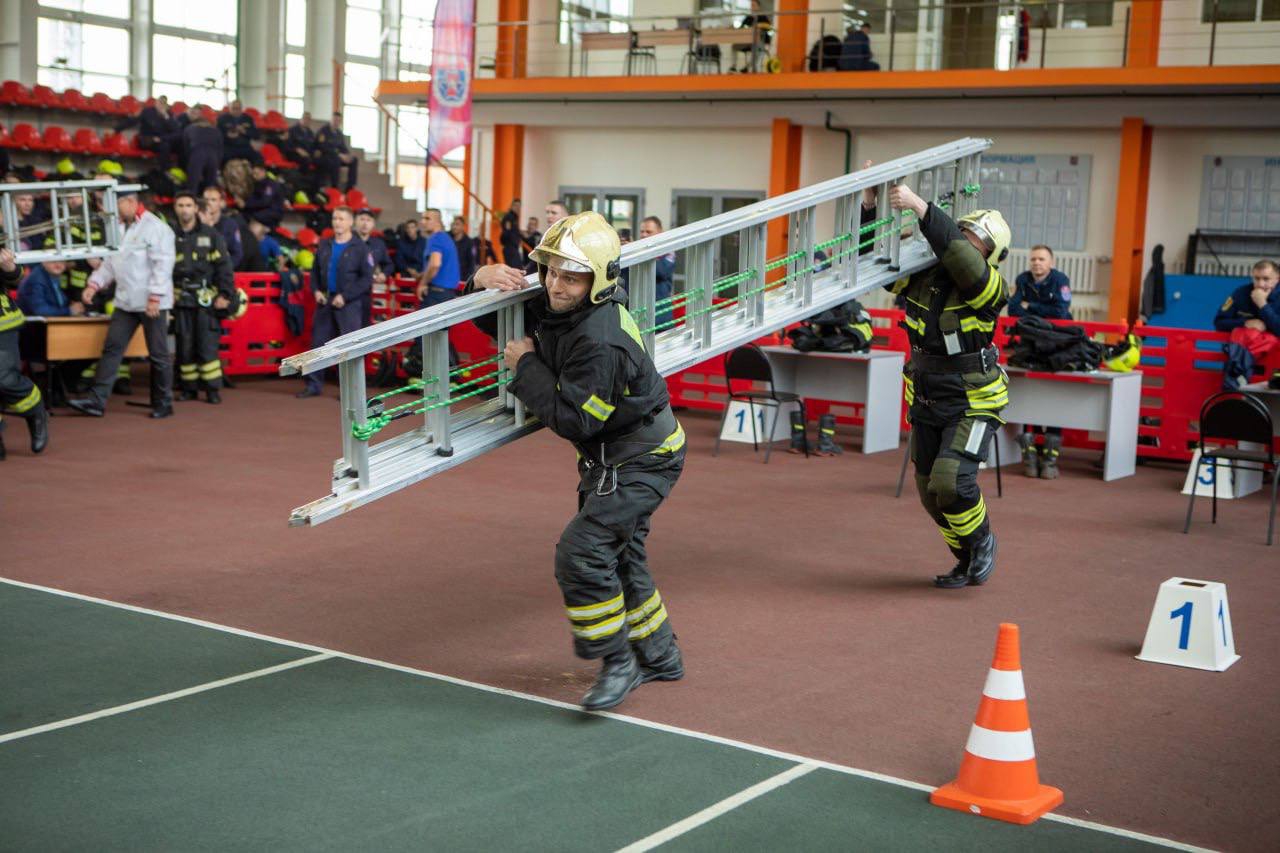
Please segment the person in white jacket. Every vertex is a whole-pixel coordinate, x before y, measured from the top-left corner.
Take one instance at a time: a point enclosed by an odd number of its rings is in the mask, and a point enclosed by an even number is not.
[[[169,348],[167,333],[169,313],[173,306],[172,274],[175,261],[175,241],[173,229],[156,215],[140,208],[136,193],[124,191],[116,195],[121,235],[119,252],[106,258],[88,280],[81,299],[88,305],[99,290],[115,284],[114,309],[103,350],[88,397],[68,401],[71,407],[87,415],[101,417],[128,344],[139,325],[143,327],[151,368],[150,383],[152,418],[164,418],[173,415],[172,396],[173,355]]]

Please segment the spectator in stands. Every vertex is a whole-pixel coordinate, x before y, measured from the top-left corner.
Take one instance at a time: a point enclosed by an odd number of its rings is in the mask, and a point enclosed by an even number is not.
[[[332,213],[333,237],[321,241],[316,250],[311,276],[313,295],[317,306],[313,320],[312,347],[317,347],[338,336],[363,328],[368,312],[366,305],[370,300],[374,263],[366,245],[353,231],[353,210],[346,206],[339,206]],[[305,389],[296,395],[299,399],[321,395],[324,371],[317,371],[305,376]]]
[[[173,162],[175,154],[181,146],[181,129],[171,114],[167,97],[162,95],[155,100],[154,104],[144,107],[138,117],[127,119],[118,126],[119,131],[140,124],[138,147],[145,150],[154,152],[158,157],[161,168],[166,168]]]
[[[458,286],[462,282],[457,251],[451,236],[444,230],[441,211],[436,208],[429,208],[422,214],[422,229],[427,239],[423,262],[423,270],[417,290],[420,309],[443,303],[458,296]],[[451,342],[449,348],[450,365],[457,365],[457,353]]]
[[[842,47],[838,63],[839,71],[876,71],[881,70],[879,64],[873,60],[870,41],[871,24],[865,20],[860,25],[848,28]]]
[[[655,266],[655,301],[660,302],[669,299],[673,294],[673,281],[676,258],[674,251],[658,257]],[[662,221],[656,216],[648,216],[641,222],[640,235],[642,240],[662,233],[664,229]],[[659,306],[655,313],[658,325],[672,320],[672,305],[668,303],[664,306]]]
[[[729,73],[740,72],[756,71],[756,57],[767,52],[768,46],[772,41],[772,25],[770,16],[762,13],[760,0],[751,0],[751,14],[745,15],[738,28],[753,30],[752,42],[734,45],[734,63]],[[739,54],[742,55],[743,65],[741,69],[737,68]]]
[[[285,142],[284,153],[287,158],[298,165],[300,170],[307,171],[315,169],[318,162],[318,149],[315,132],[311,127],[312,121],[310,112],[304,112],[300,120],[290,127]]]
[[[258,130],[251,116],[244,113],[241,101],[237,99],[232,101],[227,112],[222,113],[217,119],[217,127],[223,138],[223,162],[233,159],[244,159],[254,163],[260,159],[258,152],[253,148],[252,141],[258,137]]]
[[[459,278],[463,281],[468,280],[477,268],[477,253],[478,241],[468,236],[466,220],[461,216],[455,216],[451,223],[450,236],[454,244],[459,263]]]
[[[1231,339],[1223,346],[1227,357],[1224,367],[1223,390],[1235,390],[1251,382],[1255,359],[1268,353],[1280,342],[1280,288],[1276,287],[1280,279],[1280,267],[1273,260],[1260,260],[1251,269],[1251,283],[1240,286],[1227,298],[1214,319],[1214,326],[1217,331],[1229,333]]]
[[[85,313],[86,307],[83,303],[70,301],[65,292],[61,281],[68,265],[66,261],[46,261],[31,267],[30,271],[18,288],[18,306],[26,316],[77,316]]]
[[[201,107],[198,106],[187,112],[195,114],[190,123],[183,131],[183,149],[184,161],[187,174],[187,188],[195,192],[203,192],[206,188],[218,185],[218,170],[223,158],[223,141],[221,133],[208,120],[203,114]]]
[[[253,191],[243,202],[242,209],[247,219],[258,222],[273,230],[279,226],[283,218],[285,210],[285,191],[283,185],[269,174],[264,163],[256,162],[252,165]]]
[[[1069,278],[1054,266],[1055,259],[1052,249],[1046,245],[1035,245],[1029,253],[1029,270],[1020,273],[1015,282],[1015,292],[1008,303],[1009,315],[1013,317],[1033,316],[1048,319],[1071,320],[1071,293]],[[1058,461],[1062,440],[1062,428],[1029,425],[1019,438],[1023,457],[1025,477],[1055,479],[1059,476]],[[1037,451],[1035,434],[1045,435],[1042,446]]]
[[[397,239],[395,260],[397,272],[416,279],[420,276],[422,260],[426,245],[426,238],[420,233],[418,220],[411,219],[403,222]]]
[[[525,243],[531,247],[535,247],[541,242],[542,233],[539,229],[539,220],[535,217],[530,217],[527,222],[527,226],[523,235]]]
[[[99,289],[115,284],[114,309],[92,387],[87,397],[69,401],[71,407],[89,416],[102,417],[127,346],[139,326],[143,328],[151,366],[151,417],[157,419],[172,416],[172,378],[173,359],[168,340],[168,314],[173,305],[172,271],[175,259],[175,241],[173,229],[153,213],[141,209],[135,192],[118,190],[117,197],[121,245],[136,247],[107,257],[91,276],[82,296],[82,301],[89,306]]]
[[[381,237],[373,234],[376,228],[376,214],[370,209],[364,208],[356,212],[355,221],[355,232],[365,243],[373,260],[374,266],[372,281],[375,284],[384,284],[389,277],[395,274],[395,264],[391,258],[385,242]]]
[[[221,189],[216,186],[209,186],[200,194],[204,204],[200,209],[200,217],[204,223],[218,232],[225,242],[230,260],[234,269],[239,271],[245,256],[244,242],[237,223],[225,214],[225,198]]]
[[[544,211],[548,229],[561,219],[565,218],[569,215],[565,203],[559,199],[554,199],[548,202]]]
[[[510,208],[502,217],[500,223],[500,241],[502,248],[504,261],[508,266],[517,267],[524,267],[524,254],[522,244],[523,236],[520,229],[519,222],[522,204],[520,198],[512,199]]]
[[[15,196],[14,201],[15,207],[19,217],[19,227],[24,229],[47,221],[51,218],[47,210],[36,204],[35,196],[30,193],[23,193]]]
[[[330,122],[320,128],[316,135],[316,141],[319,152],[319,168],[328,186],[338,187],[342,167],[347,169],[346,183],[340,186],[345,193],[355,187],[358,181],[358,160],[349,147],[342,129],[342,113],[334,113]]]

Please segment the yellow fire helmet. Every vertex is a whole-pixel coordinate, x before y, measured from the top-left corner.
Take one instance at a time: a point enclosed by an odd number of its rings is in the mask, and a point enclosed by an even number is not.
[[[299,249],[295,254],[293,260],[295,265],[300,269],[306,271],[311,270],[314,264],[314,255],[310,250],[304,249]]]
[[[600,303],[606,300],[619,277],[621,244],[617,232],[600,214],[593,211],[586,211],[562,219],[549,228],[530,256],[539,266],[539,279],[545,284],[546,267],[550,266],[572,272],[590,272],[594,274],[590,294],[591,303]]]
[[[74,171],[75,167],[73,162],[69,157],[64,157],[57,162],[55,167],[56,171],[59,175],[67,175]]]
[[[1007,257],[1011,240],[1011,229],[1000,212],[996,210],[976,210],[957,219],[957,225],[963,230],[969,231],[977,235],[990,251],[987,260],[990,265],[997,266]]]
[[[97,170],[102,173],[118,177],[123,175],[123,167],[119,162],[108,159],[104,159],[99,162]]]
[[[187,173],[180,167],[174,166],[167,169],[167,175],[177,184],[181,185],[186,183],[187,179]]]
[[[1139,365],[1141,357],[1141,338],[1130,332],[1123,341],[1111,347],[1108,347],[1102,364],[1108,370],[1119,372],[1129,372]]]

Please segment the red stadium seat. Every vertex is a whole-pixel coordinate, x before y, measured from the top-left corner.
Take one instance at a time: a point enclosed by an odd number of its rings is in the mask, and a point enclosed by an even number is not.
[[[138,146],[139,134],[126,138],[123,150],[120,152],[122,156],[136,158],[150,158],[155,156],[153,152],[143,149]]]
[[[304,227],[297,232],[296,238],[300,245],[306,248],[313,248],[319,243],[319,238],[315,231],[308,227]]]
[[[322,230],[320,234],[321,239],[331,239],[334,235],[334,230],[330,227]]]
[[[327,198],[324,210],[331,211],[337,207],[345,204],[345,197],[342,191],[331,187],[322,189]]]
[[[0,86],[0,104],[18,106],[30,106],[34,104],[30,90],[18,81],[6,80]]]
[[[115,114],[116,110],[115,102],[106,94],[99,92],[93,94],[89,100],[90,111],[101,114]]]
[[[111,131],[103,136],[101,144],[101,153],[111,155],[121,155],[127,146],[123,136],[118,132]]]
[[[242,111],[252,119],[256,127],[261,127],[262,113],[255,108],[247,107]]]
[[[205,106],[203,112],[204,117],[212,124],[216,124],[218,115],[211,107]]]
[[[77,129],[72,138],[73,149],[78,153],[89,154],[99,154],[104,153],[103,143],[96,131],[90,128]]]
[[[71,138],[66,129],[57,125],[50,125],[45,128],[42,140],[44,148],[49,151],[70,153],[75,149]]]
[[[32,88],[31,93],[32,100],[36,106],[48,109],[60,108],[62,104],[61,98],[51,87],[43,85],[37,85]]]
[[[346,203],[355,210],[359,210],[370,206],[365,193],[357,188],[353,188],[346,193]]]
[[[10,147],[10,139],[8,130],[2,125],[0,125],[0,147]]]
[[[279,111],[273,110],[269,110],[264,116],[262,121],[259,125],[260,129],[268,132],[285,133],[288,131],[288,123],[286,118]]]
[[[40,150],[44,148],[39,135],[35,128],[30,123],[19,123],[13,127],[11,134],[11,147],[32,150]]]
[[[297,238],[292,230],[284,226],[276,226],[275,233],[285,239],[292,241],[297,239]],[[2,131],[3,127],[0,127],[0,131]]]
[[[64,91],[62,96],[63,106],[67,109],[75,111],[87,111],[90,109],[88,99],[77,89],[72,88]]]
[[[141,110],[141,102],[135,97],[131,95],[125,95],[116,102],[116,112],[122,115],[129,116],[138,114]]]

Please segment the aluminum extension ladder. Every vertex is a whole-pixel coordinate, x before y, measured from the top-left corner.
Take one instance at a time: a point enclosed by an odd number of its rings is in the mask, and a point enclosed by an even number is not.
[[[121,185],[115,180],[80,180],[46,183],[0,184],[0,213],[3,217],[3,230],[0,234],[0,247],[7,248],[15,254],[17,263],[23,265],[59,260],[66,261],[106,257],[119,251],[120,230],[118,226],[117,193],[123,190],[136,191],[144,189],[141,185]],[[21,229],[15,227],[19,221],[15,198],[20,195],[49,196],[51,220]],[[45,249],[45,240],[39,240],[40,248],[26,249],[22,247],[23,239],[49,234],[53,237],[53,245]],[[102,239],[96,243],[93,239],[94,225],[101,225]],[[80,199],[79,209],[73,210],[69,200],[73,197]],[[101,210],[97,207],[95,195],[102,193]],[[77,225],[81,226],[81,234],[78,238],[71,229]]]
[[[948,206],[956,217],[976,208],[980,157],[992,140],[962,139],[671,230],[623,247],[621,265],[629,271],[629,307],[660,373],[668,376],[929,266],[937,259],[917,228],[904,234],[912,216],[888,209],[888,188],[907,182],[923,197]],[[448,329],[485,314],[497,313],[499,354],[508,339],[524,336],[524,304],[539,288],[512,292],[478,292],[344,335],[281,362],[280,375],[307,374],[337,366],[340,380],[342,457],[333,464],[331,494],[292,510],[290,525],[320,524],[536,431],[541,425],[505,387],[509,381],[498,358],[492,378],[449,384]],[[398,407],[398,415],[421,417],[416,426],[377,443],[371,442],[382,422],[381,399],[366,401],[365,356],[416,338],[422,342],[423,379],[400,391],[411,396],[411,403]],[[671,252],[684,253],[685,290],[662,305],[655,302],[656,260]],[[713,267],[720,239],[736,233],[739,244],[737,272],[716,280]],[[765,258],[769,223],[784,218],[789,253],[771,261]],[[860,228],[861,192],[872,187],[879,190],[875,222]],[[833,216],[833,237],[819,241],[816,226],[827,215]],[[660,321],[675,306],[684,306],[683,318]],[[493,392],[492,399],[479,398],[482,391]]]

